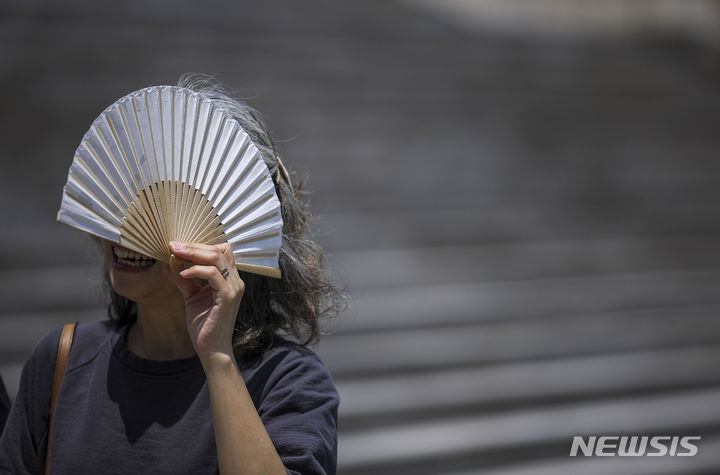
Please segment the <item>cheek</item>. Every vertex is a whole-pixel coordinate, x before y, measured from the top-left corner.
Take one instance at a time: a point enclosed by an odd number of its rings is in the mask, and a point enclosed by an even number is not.
[[[180,293],[169,277],[169,270],[167,264],[157,262],[145,272],[137,273],[127,273],[116,270],[112,267],[112,259],[108,266],[109,272],[109,280],[112,287],[118,294],[136,302],[154,298],[164,298],[176,294]]]
[[[133,295],[133,285],[132,279],[130,279],[120,273],[115,271],[112,267],[112,262],[108,262],[108,268],[109,282],[114,291],[120,295],[132,299]]]

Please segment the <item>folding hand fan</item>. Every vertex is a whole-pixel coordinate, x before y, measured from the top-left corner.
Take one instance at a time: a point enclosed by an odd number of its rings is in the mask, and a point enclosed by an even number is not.
[[[131,93],[111,105],[95,120],[76,151],[63,193],[57,220],[163,262],[170,262],[169,241],[215,244],[230,242],[237,269],[278,278],[280,274],[278,259],[282,238],[282,221],[279,202],[270,173],[257,148],[229,112],[211,99],[187,89],[169,86],[155,86]]]

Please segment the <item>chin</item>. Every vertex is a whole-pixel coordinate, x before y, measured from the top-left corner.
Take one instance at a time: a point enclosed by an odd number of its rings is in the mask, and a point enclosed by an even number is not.
[[[147,256],[134,252],[108,241],[103,242],[110,283],[115,292],[122,296],[134,301],[141,300],[150,295],[166,280],[162,274],[161,263]]]

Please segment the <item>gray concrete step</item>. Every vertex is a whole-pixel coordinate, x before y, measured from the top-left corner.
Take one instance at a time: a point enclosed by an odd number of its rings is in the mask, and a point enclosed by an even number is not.
[[[662,393],[597,402],[579,403],[519,410],[476,416],[468,415],[440,420],[418,421],[386,428],[378,428],[347,434],[340,440],[339,450],[346,455],[341,459],[339,470],[346,474],[369,473],[386,474],[398,470],[410,470],[414,473],[427,474],[457,470],[465,463],[476,464],[484,458],[492,460],[492,452],[506,450],[519,452],[525,447],[556,442],[549,454],[566,460],[573,435],[596,434],[616,434],[662,432],[695,434],[702,427],[720,424],[715,408],[720,394],[718,387],[666,394]],[[720,466],[720,458],[715,454],[708,454],[714,467]]]

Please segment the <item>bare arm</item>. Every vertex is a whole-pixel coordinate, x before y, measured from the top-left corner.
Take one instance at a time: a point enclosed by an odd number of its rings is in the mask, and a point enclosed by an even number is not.
[[[180,272],[179,277],[173,275],[173,279],[185,298],[186,321],[188,332],[205,371],[208,383],[220,472],[224,475],[234,474],[287,474],[283,464],[256,410],[234,359],[232,348],[232,338],[235,320],[244,290],[244,284],[235,268],[231,250],[228,244],[214,246],[188,243],[172,243],[171,249],[178,257],[196,264]],[[194,282],[195,278],[206,279],[209,285],[201,286]],[[230,271],[225,279],[219,270],[226,266]]]
[[[220,471],[221,474],[283,474],[287,473],[277,452],[256,410],[232,355],[222,354],[208,355],[201,359],[208,382]]]

